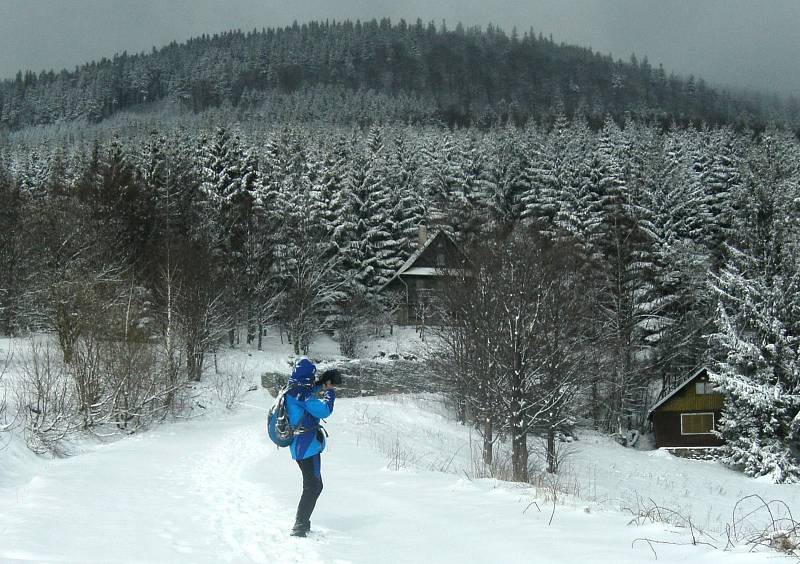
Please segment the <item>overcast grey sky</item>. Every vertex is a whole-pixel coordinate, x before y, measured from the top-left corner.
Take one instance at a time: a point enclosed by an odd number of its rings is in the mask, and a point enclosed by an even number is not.
[[[0,77],[11,77],[19,69],[61,69],[123,51],[136,52],[196,35],[234,28],[250,29],[288,24],[295,20],[388,17],[440,22],[444,18],[452,28],[459,20],[466,25],[495,23],[509,31],[516,25],[520,31],[532,28],[561,41],[579,44],[627,60],[632,52],[654,64],[663,63],[666,69],[703,77],[711,83],[800,95],[800,0],[0,0]]]

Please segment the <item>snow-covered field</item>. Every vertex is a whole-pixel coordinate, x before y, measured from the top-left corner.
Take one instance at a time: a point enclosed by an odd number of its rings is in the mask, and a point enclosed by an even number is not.
[[[262,389],[246,394],[236,412],[210,407],[206,417],[163,425],[151,431],[105,444],[81,444],[82,454],[55,461],[34,457],[16,440],[0,453],[0,562],[149,563],[294,563],[495,563],[648,562],[657,554],[659,562],[743,563],[793,561],[767,549],[750,554],[744,546],[728,551],[692,544],[689,530],[660,523],[629,525],[638,499],[678,510],[716,537],[698,539],[725,547],[723,530],[737,499],[751,493],[785,500],[792,509],[800,507],[800,487],[756,482],[712,463],[681,460],[659,452],[625,449],[596,434],[585,434],[567,459],[554,514],[550,486],[525,487],[489,478],[476,479],[472,462],[477,436],[451,420],[433,395],[339,399],[327,426],[332,438],[322,460],[325,488],[312,519],[313,537],[299,540],[288,536],[300,490],[300,473],[285,450],[277,450],[264,436],[264,418],[271,399]],[[255,378],[263,370],[288,371],[286,352],[275,342],[264,352],[230,355],[220,361],[235,363]],[[336,350],[323,340],[312,356],[330,357]],[[643,538],[670,544],[648,544]],[[390,342],[370,346],[386,349]]]

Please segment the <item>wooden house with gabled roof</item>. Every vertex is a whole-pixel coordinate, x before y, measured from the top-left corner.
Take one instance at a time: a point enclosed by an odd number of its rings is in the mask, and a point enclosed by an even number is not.
[[[437,230],[429,235],[426,225],[420,225],[418,247],[398,270],[380,289],[381,293],[397,292],[401,298],[395,321],[401,325],[421,325],[436,323],[435,303],[435,295],[444,288],[447,275],[461,266],[455,263],[462,260],[463,254],[456,243],[443,230]]]
[[[707,368],[701,367],[682,383],[653,406],[648,414],[654,429],[656,447],[690,448],[695,447],[714,447],[723,445],[723,440],[712,432],[717,428],[723,405],[723,396],[715,390],[709,379]]]

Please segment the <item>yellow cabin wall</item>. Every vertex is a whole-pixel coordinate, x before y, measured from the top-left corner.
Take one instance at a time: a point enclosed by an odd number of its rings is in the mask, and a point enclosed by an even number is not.
[[[723,397],[720,393],[705,394],[697,395],[695,383],[708,381],[707,374],[695,379],[680,392],[673,397],[663,405],[659,407],[659,411],[681,411],[679,412],[705,410],[714,411],[718,411],[722,410],[723,404]]]

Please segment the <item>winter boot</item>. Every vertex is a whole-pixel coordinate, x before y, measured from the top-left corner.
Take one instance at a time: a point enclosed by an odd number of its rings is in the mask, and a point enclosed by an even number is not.
[[[310,521],[304,521],[296,520],[296,521],[291,531],[290,535],[297,537],[306,537],[310,529]]]

